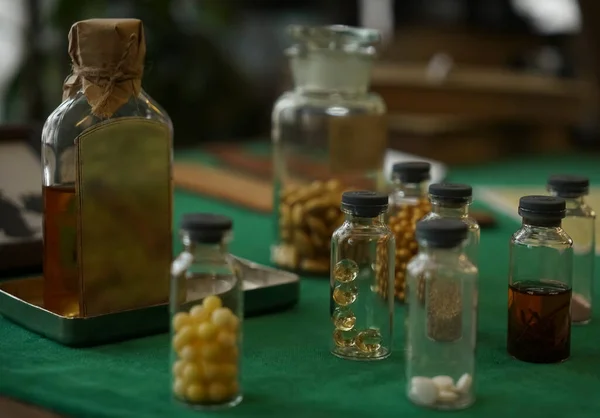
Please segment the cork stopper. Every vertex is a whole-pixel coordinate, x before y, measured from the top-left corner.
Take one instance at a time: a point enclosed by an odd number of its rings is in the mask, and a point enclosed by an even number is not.
[[[65,82],[63,88],[63,100],[74,96],[79,90],[83,90],[94,115],[103,118],[111,117],[114,113],[133,96],[137,96],[141,89],[141,81],[146,50],[142,21],[135,19],[92,19],[75,23],[71,28],[69,34],[69,52],[72,62],[72,73]]]

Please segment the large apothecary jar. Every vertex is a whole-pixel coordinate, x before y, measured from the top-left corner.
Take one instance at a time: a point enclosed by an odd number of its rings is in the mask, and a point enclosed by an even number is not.
[[[329,271],[331,234],[342,224],[344,217],[340,210],[341,193],[350,189],[383,190],[382,170],[387,143],[386,106],[378,95],[369,92],[370,71],[375,54],[375,46],[380,40],[380,34],[376,30],[338,26],[316,27],[291,26],[288,31],[295,42],[286,52],[290,60],[294,89],[283,94],[275,103],[272,115],[272,129],[274,176],[274,214],[276,225],[276,241],[271,252],[272,262],[280,267],[309,274],[326,275]]]

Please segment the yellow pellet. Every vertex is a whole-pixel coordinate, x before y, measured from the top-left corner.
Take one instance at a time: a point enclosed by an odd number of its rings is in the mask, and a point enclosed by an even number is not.
[[[190,309],[190,319],[196,322],[197,323],[206,321],[209,319],[211,312],[207,310],[201,305],[196,305]]]
[[[236,338],[235,334],[229,331],[225,330],[221,331],[217,334],[216,342],[222,347],[228,348],[236,345]]]
[[[201,347],[201,354],[203,359],[207,361],[212,361],[218,359],[221,351],[221,347],[215,343],[207,343]]]
[[[209,322],[202,322],[197,328],[197,334],[200,339],[204,341],[209,341],[215,338],[218,332],[218,328],[213,324]]]
[[[212,295],[205,298],[202,305],[206,311],[211,312],[211,313],[222,306],[222,302],[220,298],[218,296]]]
[[[223,308],[219,308],[212,312],[211,319],[213,324],[219,327],[224,327],[228,326],[230,322],[233,315],[232,311],[228,308],[221,307]]]
[[[218,382],[213,382],[208,387],[208,395],[211,401],[217,402],[225,400],[229,395],[229,391],[227,386],[222,383]]]
[[[185,364],[181,374],[181,376],[186,383],[192,383],[200,381],[202,377],[202,373],[201,366],[197,363],[190,362]]]
[[[172,372],[174,376],[181,377],[182,375],[183,370],[186,364],[186,362],[181,360],[179,360],[174,363],[172,368]]]
[[[186,387],[185,382],[181,379],[175,379],[174,383],[173,384],[173,393],[178,397],[183,399],[185,397],[186,391]]]
[[[203,364],[203,376],[205,381],[212,381],[217,379],[220,373],[220,365],[217,363],[207,362]]]
[[[173,348],[178,352],[185,346],[190,344],[193,340],[195,336],[194,329],[190,326],[184,326],[180,331],[176,333],[173,339]]]
[[[183,346],[179,352],[179,356],[183,359],[189,361],[194,361],[198,356],[198,348],[193,345],[190,344]]]
[[[173,316],[172,323],[173,327],[175,331],[179,331],[185,326],[190,324],[191,322],[190,316],[187,313],[183,312],[179,312]]]
[[[193,384],[188,386],[185,393],[186,397],[189,401],[197,403],[202,402],[207,400],[207,392],[204,386],[197,384]]]
[[[238,370],[236,366],[232,364],[222,364],[219,369],[219,379],[225,381],[229,381],[235,379],[237,375]]]

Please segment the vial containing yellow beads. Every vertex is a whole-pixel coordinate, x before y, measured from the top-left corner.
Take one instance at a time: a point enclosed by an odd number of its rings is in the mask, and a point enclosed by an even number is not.
[[[240,364],[243,311],[242,280],[228,251],[228,243],[231,237],[232,221],[224,216],[200,213],[183,215],[181,226],[181,234],[184,250],[173,262],[170,305],[171,317],[171,348],[172,392],[176,399],[195,408],[207,410],[233,407],[242,401],[240,382]]]
[[[388,195],[369,191],[347,191],[342,196],[341,208],[346,220],[332,235],[331,245],[330,305],[331,327],[331,352],[337,357],[354,360],[379,360],[387,357],[391,354],[394,305],[394,294],[389,292],[382,296],[380,287],[383,281],[389,287],[393,286],[395,238],[384,218],[388,205]]]

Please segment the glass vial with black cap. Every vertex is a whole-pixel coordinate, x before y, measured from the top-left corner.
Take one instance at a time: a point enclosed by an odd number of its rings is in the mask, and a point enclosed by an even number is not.
[[[468,227],[468,240],[465,248],[465,252],[470,261],[477,266],[478,251],[480,236],[480,228],[476,220],[469,215],[469,208],[472,202],[472,187],[466,184],[448,183],[436,183],[430,185],[428,189],[431,206],[431,212],[425,216],[422,220],[430,220],[442,218],[449,218],[458,219],[464,222]]]
[[[339,357],[354,360],[380,360],[389,356],[392,348],[392,336],[394,309],[393,294],[388,292],[386,297],[382,297],[380,291],[382,287],[390,288],[393,284],[395,239],[384,218],[388,205],[388,195],[369,191],[349,191],[342,195],[341,209],[345,216],[345,221],[333,234],[331,241],[330,308],[331,322],[331,353]]]
[[[593,282],[595,265],[595,221],[596,215],[594,210],[584,201],[589,192],[589,181],[587,177],[572,175],[555,175],[548,178],[547,187],[550,194],[565,199],[566,203],[566,214],[561,226],[573,240],[573,262],[571,319],[574,324],[586,324],[590,322],[592,314],[592,304],[594,287]]]
[[[560,225],[567,209],[564,198],[548,196],[525,196],[520,199],[518,211],[522,219],[522,226],[512,237],[510,243],[507,350],[510,355],[519,360],[534,363],[553,363],[565,361],[570,355],[571,327],[571,310],[573,241]]]
[[[465,245],[468,235],[468,226],[459,219],[441,218],[417,223],[416,236],[419,243],[419,253],[409,263],[407,268],[408,292],[408,315],[406,325],[406,394],[413,403],[428,408],[449,410],[466,408],[474,402],[475,355],[477,319],[478,270],[465,255]]]
[[[416,223],[430,211],[431,207],[427,197],[427,184],[430,179],[431,163],[418,161],[395,163],[392,168],[392,188],[389,198],[389,207],[387,215],[387,221],[395,236],[397,246],[395,252],[395,275],[393,292],[397,300],[405,302],[405,278],[406,264],[418,252],[418,246],[414,233]],[[382,289],[384,297],[388,289]]]
[[[172,389],[174,397],[180,401],[197,409],[210,410],[231,407],[241,403],[242,395],[240,383],[242,338],[243,304],[242,279],[228,250],[232,227],[232,220],[219,214],[184,214],[180,225],[183,251],[173,262],[170,306],[171,318],[171,349]]]

